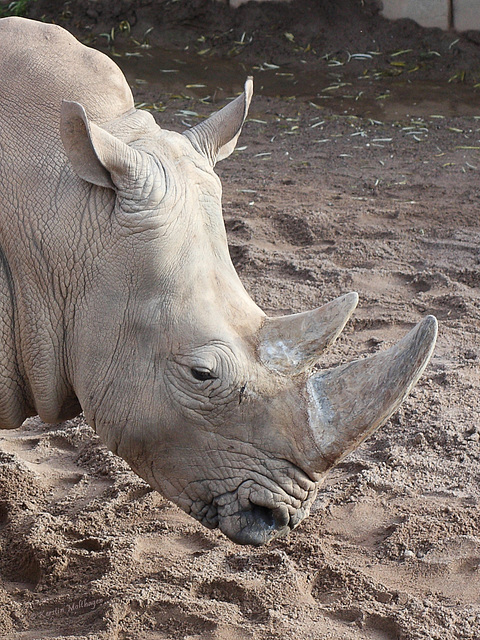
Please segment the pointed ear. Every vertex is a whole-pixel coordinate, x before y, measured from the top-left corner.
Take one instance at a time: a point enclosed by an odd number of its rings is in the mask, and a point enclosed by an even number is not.
[[[60,132],[65,151],[77,175],[88,182],[103,187],[114,189],[121,187],[126,181],[130,182],[134,177],[135,166],[138,160],[137,156],[138,152],[94,123],[90,122],[83,106],[76,102],[63,101],[61,109]]]
[[[247,115],[253,92],[253,77],[247,77],[244,93],[204,121],[182,133],[191,141],[195,149],[209,160],[213,167],[219,161],[229,156],[234,150],[244,122]]]

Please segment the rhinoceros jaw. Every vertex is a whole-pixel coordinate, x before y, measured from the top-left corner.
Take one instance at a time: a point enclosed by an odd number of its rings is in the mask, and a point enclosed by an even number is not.
[[[401,341],[387,351],[313,375],[307,382],[307,391],[309,398],[309,422],[318,454],[314,471],[321,473],[337,463],[360,444],[365,438],[381,426],[398,407],[417,381],[431,357],[437,334],[437,320],[432,316],[428,316],[405,336]]]

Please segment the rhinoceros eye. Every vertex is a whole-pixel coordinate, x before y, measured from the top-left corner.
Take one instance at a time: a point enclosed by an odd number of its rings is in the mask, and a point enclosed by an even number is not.
[[[192,375],[196,380],[203,381],[216,379],[216,378],[210,371],[202,369],[192,368],[190,369]]]

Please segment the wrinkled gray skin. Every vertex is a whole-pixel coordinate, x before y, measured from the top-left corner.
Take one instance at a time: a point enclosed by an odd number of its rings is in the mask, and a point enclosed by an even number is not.
[[[263,544],[295,527],[308,513],[325,472],[388,418],[418,379],[432,351],[436,330],[435,319],[427,318],[390,351],[328,371],[312,374],[311,367],[342,329],[357,301],[356,294],[349,294],[313,312],[279,319],[267,319],[242,287],[229,256],[221,209],[221,186],[213,170],[215,162],[232,153],[246,114],[252,88],[248,80],[245,94],[184,135],[161,129],[149,113],[135,110],[129,87],[117,66],[103,55],[83,46],[61,28],[18,18],[0,19],[0,232],[1,254],[0,299],[0,426],[13,429],[34,413],[50,423],[76,416],[81,410],[105,443],[156,489],[208,527],[217,527],[237,543]]]

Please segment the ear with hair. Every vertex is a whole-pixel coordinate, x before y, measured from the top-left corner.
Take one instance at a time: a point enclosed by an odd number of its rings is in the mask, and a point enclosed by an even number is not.
[[[84,107],[76,102],[63,101],[61,109],[60,132],[65,151],[77,175],[83,179],[95,185],[112,189],[120,188],[126,183],[131,182],[139,160],[137,151],[89,120]]]
[[[246,81],[244,93],[204,121],[182,133],[188,138],[196,150],[207,158],[213,166],[219,161],[229,156],[234,150],[248,111],[253,93],[253,80],[250,76]]]

